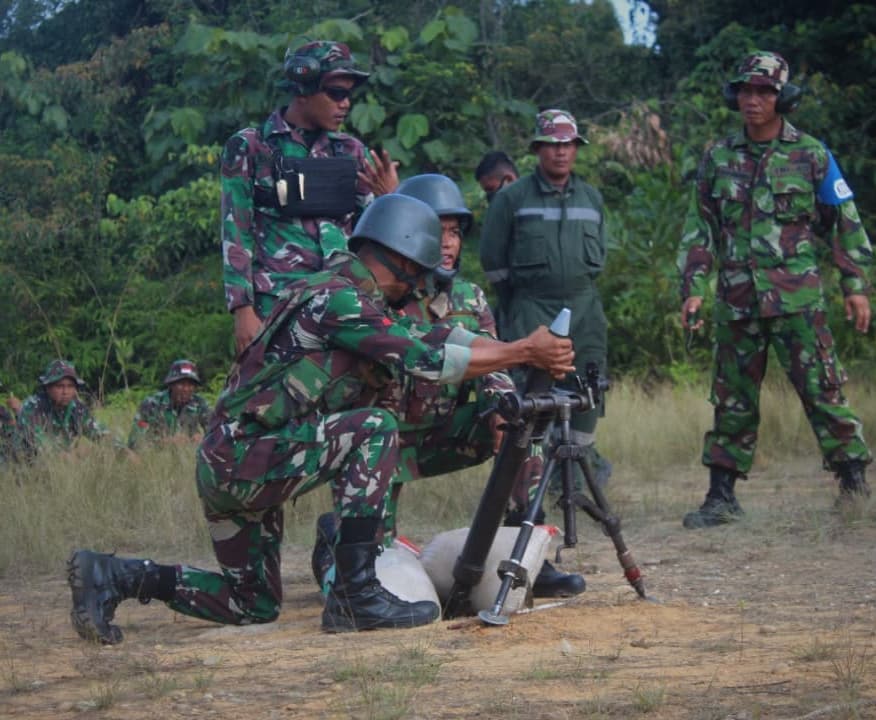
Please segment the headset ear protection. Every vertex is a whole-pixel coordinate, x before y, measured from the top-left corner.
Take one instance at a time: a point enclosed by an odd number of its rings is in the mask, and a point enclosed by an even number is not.
[[[318,59],[307,55],[298,55],[296,54],[286,61],[284,68],[285,75],[289,81],[298,85],[303,94],[313,94],[318,88],[321,72],[321,64]]]
[[[776,102],[776,112],[780,114],[787,114],[793,112],[799,105],[802,100],[803,94],[803,88],[790,83],[786,83],[778,94]],[[738,87],[734,84],[728,83],[723,86],[722,90],[724,101],[728,108],[735,111],[739,111],[739,106],[737,97]]]

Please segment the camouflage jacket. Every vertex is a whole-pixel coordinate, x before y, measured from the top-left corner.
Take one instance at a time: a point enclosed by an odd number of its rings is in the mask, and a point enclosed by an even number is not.
[[[872,260],[872,250],[850,193],[829,151],[819,140],[797,130],[785,120],[779,137],[767,144],[752,143],[741,130],[708,150],[702,160],[683,233],[678,259],[682,298],[704,295],[709,275],[717,259],[718,273],[715,318],[719,322],[754,317],[770,317],[825,307],[816,255],[816,236],[820,236],[829,244],[832,258],[841,275],[841,287],[845,294],[868,292],[866,270]]]
[[[321,268],[324,255],[335,249],[344,249],[356,216],[355,212],[341,218],[326,219],[312,218],[290,219],[281,217],[276,209],[254,206],[253,189],[256,184],[272,191],[274,187],[272,142],[284,157],[352,157],[360,169],[365,163],[365,148],[359,140],[343,133],[325,132],[320,134],[309,149],[301,133],[284,120],[285,107],[272,113],[260,129],[247,128],[235,133],[226,143],[221,158],[221,232],[223,251],[225,293],[229,310],[254,303],[254,293],[279,295],[290,282]],[[356,203],[360,212],[373,198],[369,189],[360,183],[357,189]]]
[[[108,430],[97,422],[86,405],[76,397],[64,408],[56,409],[43,389],[25,399],[18,417],[18,433],[19,441],[27,453],[32,454],[42,448],[67,449],[71,448],[81,435],[93,441],[99,441],[109,435]]]
[[[435,383],[459,383],[468,365],[472,335],[463,330],[445,328],[432,334],[434,344],[427,344],[387,317],[383,296],[370,272],[354,255],[338,251],[326,260],[325,269],[293,284],[256,337],[231,368],[199,453],[220,477],[252,479],[263,477],[284,454],[273,451],[277,443],[301,442],[324,442],[318,436],[321,416],[372,403],[378,389],[408,373]]]
[[[459,327],[475,334],[496,339],[495,322],[483,291],[476,285],[456,276],[451,283],[442,283],[434,294],[412,300],[395,314],[400,322],[409,328],[412,333],[429,342],[435,327]],[[394,384],[383,391],[377,404],[391,407],[398,416],[403,429],[431,427],[452,414],[459,402],[465,402],[472,391],[494,396],[514,390],[514,383],[506,373],[493,372],[478,380],[477,388],[473,382],[438,385],[410,376],[403,377],[401,384]]]
[[[146,441],[154,441],[181,433],[191,437],[200,431],[206,430],[209,420],[211,410],[206,400],[196,394],[181,408],[175,409],[172,405],[169,389],[164,389],[147,397],[142,401],[134,417],[127,447],[134,448]]]

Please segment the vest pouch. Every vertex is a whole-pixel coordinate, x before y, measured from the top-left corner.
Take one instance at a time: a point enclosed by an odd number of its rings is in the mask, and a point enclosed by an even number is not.
[[[241,414],[241,420],[253,419],[263,427],[273,429],[284,426],[292,419],[297,416],[295,404],[282,388],[268,388],[260,391],[248,400]]]
[[[291,366],[284,377],[284,386],[288,395],[295,417],[302,417],[316,410],[326,414],[348,409],[361,399],[368,389],[362,378],[352,373],[338,370],[339,374],[333,374],[327,371],[324,366],[306,355]]]
[[[355,161],[350,158],[330,157],[310,158],[280,157],[278,161],[277,177],[275,181],[276,208],[284,218],[314,217],[342,217],[356,210],[356,185],[357,177]]]

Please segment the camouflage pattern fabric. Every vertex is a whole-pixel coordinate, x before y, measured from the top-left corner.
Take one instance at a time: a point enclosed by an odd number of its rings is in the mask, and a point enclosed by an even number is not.
[[[339,251],[326,260],[326,269],[292,285],[261,331],[232,368],[197,455],[197,484],[222,574],[181,567],[176,596],[169,606],[183,613],[225,623],[267,622],[275,618],[281,602],[279,550],[283,531],[283,503],[323,484],[329,483],[338,517],[382,517],[387,490],[398,465],[398,424],[392,412],[370,406],[380,389],[408,372],[435,382],[459,382],[468,363],[468,349],[451,345],[433,347],[416,338],[386,316],[383,297],[369,271],[355,256]]]
[[[771,87],[777,91],[781,91],[788,82],[790,73],[789,65],[783,57],[775,53],[766,51],[759,51],[749,55],[742,60],[737,69],[736,75],[731,79],[730,84],[736,86],[745,83],[756,85],[765,85]]]
[[[832,206],[819,201],[818,191],[828,174],[830,156],[823,144],[784,121],[780,137],[764,146],[749,142],[741,131],[713,147],[704,155],[683,233],[678,262],[681,273],[681,297],[705,296],[709,274],[716,264],[718,273],[714,317],[716,322],[791,314],[808,309],[824,309],[824,301],[816,254],[816,237],[821,236],[829,242],[832,258],[841,275],[843,294],[863,293],[870,289],[865,270],[872,263],[872,248],[852,200]]]
[[[206,400],[196,394],[181,408],[173,408],[169,390],[165,389],[148,396],[142,401],[134,418],[128,440],[128,447],[133,449],[148,442],[153,442],[179,434],[183,434],[191,437],[207,428],[211,410]]]
[[[866,272],[873,253],[848,189],[838,172],[831,177],[832,158],[824,146],[785,121],[777,139],[765,144],[750,143],[742,131],[713,146],[703,158],[685,226],[678,259],[682,299],[705,295],[710,271],[717,265],[715,367],[712,395],[715,411],[715,429],[706,436],[702,462],[745,473],[750,469],[756,441],[760,383],[766,366],[767,348],[772,345],[791,382],[798,391],[829,468],[847,459],[871,460],[862,438],[860,424],[839,389],[845,378],[834,351],[832,336],[824,320],[825,305],[814,243],[819,235],[828,243],[844,295],[866,293],[869,289]]]
[[[25,399],[18,417],[18,438],[24,452],[32,456],[42,449],[55,449],[70,450],[81,436],[93,441],[98,442],[108,436],[108,430],[95,419],[86,405],[76,397],[64,408],[56,409],[43,388],[34,394]]]
[[[870,453],[863,439],[862,425],[850,408],[840,388],[847,377],[835,352],[833,339],[823,311],[809,310],[780,317],[733,321],[716,325],[716,354],[711,401],[714,406],[714,428],[706,434],[702,460],[705,465],[729,468],[743,474],[750,470],[755,452],[759,419],[759,395],[767,364],[768,350],[772,347],[779,362],[800,397],[822,453],[826,469],[837,470],[839,464],[852,460],[870,462]]]
[[[272,147],[268,142],[275,143],[283,157],[352,157],[360,170],[365,164],[365,148],[360,141],[344,133],[322,132],[310,146],[299,130],[290,126],[283,118],[284,107],[272,113],[261,128],[246,128],[236,133],[226,142],[221,158],[221,228],[226,302],[230,312],[241,306],[252,305],[261,320],[267,317],[277,300],[290,283],[322,268],[323,258],[334,249],[344,249],[355,220],[356,212],[342,218],[323,219],[313,218],[290,219],[281,217],[277,209],[266,207],[256,207],[253,198],[254,184],[272,191],[274,187]],[[374,198],[370,190],[360,182],[357,189],[356,204],[360,211]]]
[[[479,465],[493,457],[493,436],[485,414],[494,407],[499,395],[514,391],[514,383],[507,373],[496,372],[456,385],[437,385],[410,377],[387,388],[376,403],[392,410],[399,419],[400,439],[400,466],[393,480],[395,487],[418,478],[433,477]],[[441,283],[434,294],[411,300],[400,313],[413,333],[422,333],[426,339],[435,327],[458,327],[495,339],[496,335],[495,322],[483,292],[478,286],[456,276],[452,281]],[[533,448],[531,461],[520,469],[514,502],[526,504],[531,488],[533,493],[541,473],[541,447]],[[397,527],[399,487],[388,497],[385,523],[386,541],[390,542]]]
[[[557,109],[548,109],[538,113],[536,117],[534,135],[529,148],[538,143],[556,143],[575,142],[580,145],[590,143],[578,133],[578,127],[574,116],[566,111]]]

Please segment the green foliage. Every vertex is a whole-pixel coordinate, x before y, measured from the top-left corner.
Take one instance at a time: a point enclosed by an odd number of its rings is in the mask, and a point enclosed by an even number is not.
[[[535,166],[527,147],[537,107],[554,104],[573,111],[592,143],[581,150],[576,169],[605,195],[612,245],[601,285],[610,327],[610,359],[613,372],[685,382],[709,364],[708,328],[687,351],[679,322],[675,254],[693,174],[706,144],[736,127],[738,117],[724,106],[720,91],[740,54],[755,47],[772,47],[786,55],[807,96],[792,121],[830,144],[855,190],[865,226],[876,222],[876,141],[872,121],[876,99],[876,7],[858,2],[821,3],[784,0],[755,8],[741,0],[656,0],[658,46],[625,45],[610,3],[557,0],[493,3],[487,13],[478,2],[323,0],[313,3],[189,3],[137,0],[21,0],[0,8],[0,319],[6,349],[0,373],[21,394],[51,356],[72,357],[99,396],[117,389],[152,388],[172,358],[188,354],[200,364],[208,383],[219,385],[231,358],[230,319],[224,309],[219,251],[218,155],[231,132],[258,122],[287,99],[277,89],[285,47],[323,36],[347,42],[372,75],[355,100],[347,127],[371,146],[382,144],[400,164],[400,173],[443,172],[458,181],[477,223],[463,247],[462,273],[490,293],[478,261],[477,230],[485,205],[471,172],[484,150],[500,147],[513,155],[524,173]],[[859,336],[844,319],[836,276],[827,271],[825,283],[837,345],[849,368],[864,368],[876,361],[871,336]]]

